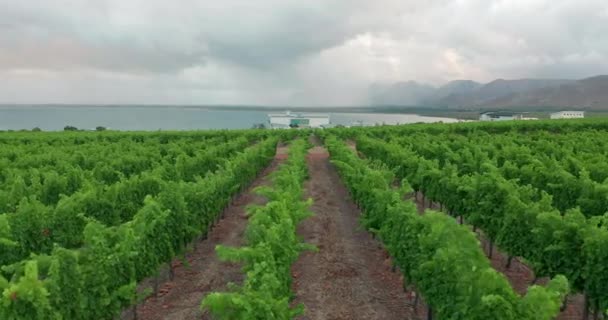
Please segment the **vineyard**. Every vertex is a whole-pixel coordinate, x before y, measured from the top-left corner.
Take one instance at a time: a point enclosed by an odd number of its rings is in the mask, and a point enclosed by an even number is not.
[[[608,319],[608,122],[603,119],[491,123],[431,124],[326,129],[321,131],[291,130],[260,130],[176,132],[16,132],[0,134],[0,319],[514,319]]]
[[[159,266],[184,253],[189,243],[205,235],[220,217],[222,210],[273,158],[279,137],[253,131],[249,132],[219,132],[184,134],[180,133],[107,134],[99,135],[89,134],[9,135],[2,137],[2,176],[1,205],[5,213],[0,218],[0,235],[2,271],[0,286],[3,292],[0,313],[1,319],[111,319],[139,299],[136,289],[137,282],[158,272]]]

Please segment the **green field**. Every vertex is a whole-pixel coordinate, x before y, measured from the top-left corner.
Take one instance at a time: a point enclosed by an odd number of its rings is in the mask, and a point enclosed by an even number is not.
[[[222,213],[271,163],[275,163],[269,185],[255,189],[269,201],[263,205],[249,206],[244,239],[241,248],[218,246],[219,259],[242,263],[243,282],[229,289],[215,288],[197,305],[219,319],[290,319],[308,310],[306,303],[295,306],[291,267],[306,248],[322,254],[324,249],[301,243],[296,226],[311,215],[311,200],[306,199],[304,186],[313,167],[307,164],[307,150],[313,146],[328,151],[332,170],[336,170],[361,213],[361,224],[387,252],[395,272],[403,274],[404,289],[417,292],[426,304],[426,314],[438,319],[585,319],[607,313],[608,305],[608,120],[602,118],[578,120],[406,125],[312,130],[260,130],[168,132],[0,132],[0,319],[116,319],[124,310],[144,300],[149,292],[138,291],[138,283],[157,275],[162,267],[186,254],[222,219]],[[512,259],[532,270],[534,282],[508,272]],[[504,269],[494,265],[495,255],[504,255],[508,262]],[[276,146],[287,148],[286,160],[280,157]]]

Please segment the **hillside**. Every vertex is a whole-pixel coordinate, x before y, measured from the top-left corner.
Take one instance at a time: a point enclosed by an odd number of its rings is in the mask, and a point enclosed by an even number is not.
[[[412,81],[374,87],[370,88],[370,100],[372,105],[445,107],[458,109],[474,107],[487,108],[531,107],[556,108],[572,107],[593,110],[608,110],[608,75],[600,75],[580,80],[554,79],[520,79],[512,80],[498,79],[485,84],[481,84],[470,80],[460,80],[452,81],[440,87],[433,87]]]
[[[454,80],[436,89],[431,98],[430,101],[442,99],[452,95],[462,95],[469,94],[480,88],[483,84],[470,80]]]
[[[436,89],[430,85],[422,84],[412,81],[405,82],[399,82],[391,84],[373,84],[369,90],[370,103],[373,105],[419,105],[429,98],[435,93]]]
[[[566,107],[573,107],[583,108],[591,110],[608,110],[608,76],[598,76],[556,86],[553,86],[530,91],[512,94],[494,99],[485,104],[486,107],[495,107],[499,108],[520,106],[541,107],[553,107],[557,108]]]
[[[489,102],[503,97],[515,95],[536,90],[568,84],[573,82],[573,80],[553,79],[526,79],[510,80],[498,79],[477,88],[468,93],[452,94],[436,101],[430,101],[431,104],[450,107],[471,106],[484,106]]]

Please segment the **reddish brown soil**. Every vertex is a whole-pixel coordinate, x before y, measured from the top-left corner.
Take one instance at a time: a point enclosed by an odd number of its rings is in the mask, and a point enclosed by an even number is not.
[[[308,159],[310,178],[306,183],[306,196],[313,199],[314,203],[311,208],[315,215],[302,222],[298,229],[298,233],[305,241],[318,246],[318,252],[304,252],[291,269],[294,280],[293,287],[296,297],[294,303],[304,303],[307,313],[299,319],[335,320],[372,319],[414,319],[411,302],[403,291],[400,274],[391,272],[389,259],[381,244],[372,239],[371,235],[360,228],[358,220],[360,213],[348,194],[335,169],[330,163],[328,154],[324,148],[316,147],[310,150]]]
[[[508,280],[515,291],[522,295],[526,294],[528,287],[531,286],[535,276],[533,270],[516,257],[512,260],[510,268],[506,267],[509,256],[505,254],[495,246],[493,246],[491,264],[495,269],[505,275]],[[568,301],[566,309],[555,319],[559,320],[578,320],[582,319],[584,307],[584,297],[580,294],[576,294],[568,297]],[[437,203],[429,203],[428,199],[423,203],[421,193],[416,201],[419,213],[422,213],[426,209],[440,210],[440,205]],[[480,244],[489,259],[490,245],[488,240],[479,229],[476,233],[480,241]],[[540,278],[536,283],[540,285],[544,285],[548,282],[549,278]]]
[[[182,265],[180,261],[174,261],[175,271],[174,279],[163,284],[159,289],[158,296],[152,295],[137,307],[137,319],[154,320],[212,319],[209,314],[200,310],[200,303],[204,296],[210,292],[227,290],[227,283],[241,283],[243,278],[239,264],[223,262],[218,259],[215,250],[216,245],[242,246],[244,233],[247,224],[246,207],[251,204],[262,204],[267,200],[253,192],[254,188],[268,183],[269,175],[286,157],[286,153],[283,147],[279,147],[275,159],[271,165],[265,169],[246,191],[240,194],[226,210],[223,217],[210,232],[207,239],[195,245],[193,251],[186,256],[188,266]],[[123,315],[123,319],[132,319],[132,309]],[[149,280],[143,282],[144,284],[154,282]]]

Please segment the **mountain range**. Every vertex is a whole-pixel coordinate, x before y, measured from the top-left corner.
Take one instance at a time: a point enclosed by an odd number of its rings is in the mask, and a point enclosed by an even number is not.
[[[570,108],[592,110],[608,110],[608,75],[601,75],[579,80],[557,79],[520,79],[512,80],[498,79],[484,84],[469,80],[456,80],[439,87],[435,87],[413,81],[401,82],[383,85],[375,84],[369,87],[370,104],[378,106],[416,106],[445,107],[458,109],[465,108],[481,108],[490,109],[495,108],[528,107],[552,109]]]

